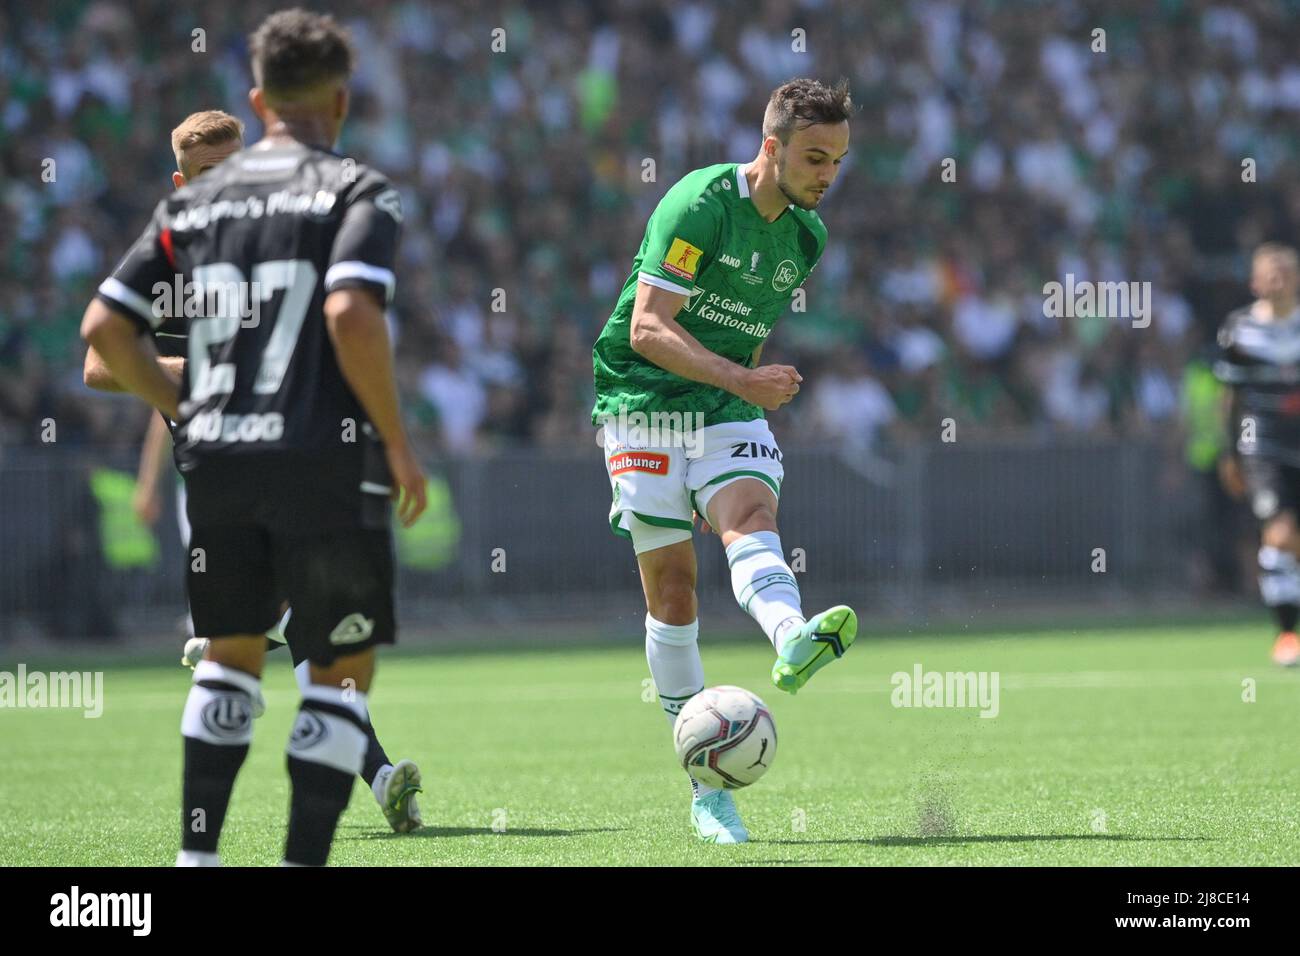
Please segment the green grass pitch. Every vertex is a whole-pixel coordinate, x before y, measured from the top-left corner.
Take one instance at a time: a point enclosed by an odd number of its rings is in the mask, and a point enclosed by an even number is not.
[[[740,847],[699,846],[689,829],[687,781],[674,763],[666,720],[643,686],[646,669],[639,638],[619,647],[383,656],[371,713],[390,756],[415,758],[424,773],[424,830],[401,837],[390,832],[365,786],[357,783],[330,859],[340,865],[711,865],[715,864],[996,865],[1297,865],[1300,861],[1299,675],[1271,665],[1267,624],[1257,624],[910,639],[863,635],[845,659],[823,670],[798,697],[786,697],[768,684],[771,650],[757,633],[744,642],[702,642],[708,682],[744,685],[767,700],[779,730],[779,749],[771,772],[737,797],[754,842]],[[170,865],[179,840],[180,712],[190,672],[160,663],[106,669],[104,716],[91,720],[72,710],[0,710],[0,865]],[[286,654],[270,654],[265,678],[269,706],[237,784],[221,848],[227,865],[278,863],[288,804],[283,748],[297,700]],[[999,714],[982,719],[975,710],[892,707],[891,675],[919,664],[927,671],[998,671]]]

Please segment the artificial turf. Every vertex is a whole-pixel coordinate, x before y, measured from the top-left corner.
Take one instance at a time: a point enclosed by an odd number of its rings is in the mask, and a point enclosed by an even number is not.
[[[1001,636],[901,638],[863,634],[844,659],[825,669],[795,698],[768,684],[772,652],[762,638],[702,645],[708,682],[746,686],[764,698],[774,714],[780,743],[771,771],[737,798],[753,842],[736,848],[699,845],[689,829],[687,779],[675,765],[666,720],[654,701],[639,640],[603,648],[383,655],[370,709],[380,737],[392,758],[410,757],[422,767],[424,828],[408,836],[391,833],[364,784],[358,783],[334,844],[331,863],[342,865],[690,865],[821,864],[888,865],[1300,865],[1299,761],[1300,673],[1281,671],[1268,661],[1268,633],[1255,624],[1060,631]],[[180,716],[190,672],[157,661],[107,667],[102,717],[86,720],[78,710],[0,708],[0,865],[170,865],[179,846]],[[297,698],[286,655],[268,656],[265,685],[269,712],[258,721],[251,754],[239,777],[220,848],[227,865],[271,865],[280,859],[288,801],[283,751]],[[982,719],[977,708],[896,708],[892,674],[923,670],[998,673],[998,716]]]

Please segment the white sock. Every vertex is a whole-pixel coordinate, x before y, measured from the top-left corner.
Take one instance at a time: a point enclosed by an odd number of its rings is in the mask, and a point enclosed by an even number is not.
[[[1300,564],[1294,555],[1289,552],[1270,546],[1262,546],[1258,551],[1259,579],[1259,587],[1265,604],[1270,607],[1300,603]]]
[[[647,614],[645,621],[646,633],[646,657],[659,699],[671,730],[682,707],[690,698],[704,689],[704,675],[698,647],[698,619],[686,625],[668,625]],[[697,796],[707,795],[715,790],[691,779]]]
[[[667,716],[670,728],[674,726],[677,715],[688,699],[704,689],[704,675],[698,647],[698,620],[679,626],[665,624],[647,614],[645,621],[646,633],[646,657],[662,708]]]
[[[735,540],[726,550],[732,578],[733,592],[741,608],[753,617],[768,637],[779,655],[784,639],[789,629],[805,623],[797,583],[783,556],[779,535],[774,532],[762,531],[749,534]]]

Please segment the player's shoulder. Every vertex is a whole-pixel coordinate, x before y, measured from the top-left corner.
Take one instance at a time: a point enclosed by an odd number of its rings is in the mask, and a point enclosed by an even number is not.
[[[690,171],[673,184],[660,202],[659,208],[663,209],[722,217],[726,215],[731,201],[741,195],[742,189],[737,178],[737,163],[724,163],[703,167]]]
[[[1231,348],[1238,333],[1242,328],[1253,323],[1253,316],[1252,305],[1245,305],[1229,312],[1220,327],[1218,333],[1218,344],[1223,348]]]

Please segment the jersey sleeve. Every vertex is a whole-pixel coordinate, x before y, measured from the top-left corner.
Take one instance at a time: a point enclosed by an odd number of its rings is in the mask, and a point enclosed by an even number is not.
[[[373,181],[363,178],[350,197],[332,248],[324,283],[326,293],[342,289],[361,288],[371,291],[385,304],[391,302],[395,291],[395,260],[402,216],[399,193],[384,178],[376,176]]]
[[[164,199],[156,208],[150,223],[127,252],[110,275],[98,287],[96,297],[137,324],[141,333],[157,331],[164,322],[164,310],[159,306],[175,281],[176,271],[171,244],[171,235],[166,223],[166,203]]]
[[[713,260],[717,252],[723,211],[722,200],[708,193],[700,194],[673,188],[660,202],[648,223],[644,249],[638,277],[639,281],[683,295],[691,295],[694,290],[695,280],[704,266]]]

